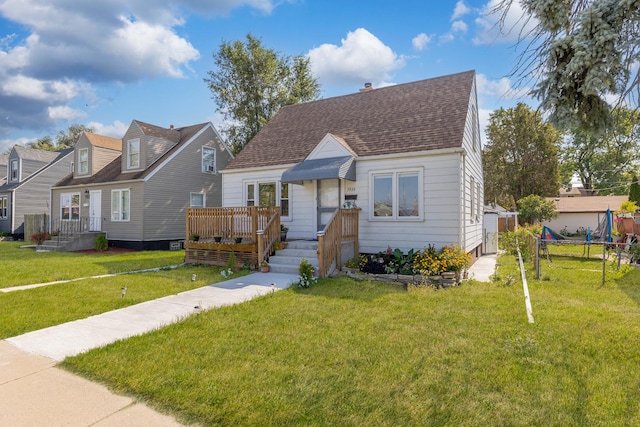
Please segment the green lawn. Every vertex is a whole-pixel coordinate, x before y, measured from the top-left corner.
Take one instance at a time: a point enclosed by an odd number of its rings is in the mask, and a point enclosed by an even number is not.
[[[0,329],[0,339],[7,338],[31,331],[83,318],[196,288],[227,280],[219,274],[220,268],[197,266],[187,266],[176,269],[145,273],[130,274],[98,279],[89,279],[0,294]],[[122,286],[128,289],[122,298]],[[192,282],[192,274],[196,274],[197,280]],[[237,272],[235,277],[245,273]]]
[[[235,306],[208,311],[152,333],[122,341],[66,360],[63,366],[178,416],[182,421],[208,425],[338,425],[407,426],[411,425],[616,426],[640,425],[640,271],[627,267],[618,272],[610,266],[605,285],[601,287],[600,261],[558,257],[546,271],[543,281],[528,280],[536,324],[528,324],[515,259],[502,256],[495,283],[470,282],[447,290],[418,289],[408,292],[398,286],[341,278],[324,280],[309,289],[288,289]]]
[[[181,264],[184,260],[184,251],[143,251],[109,254],[98,254],[51,252],[37,252],[33,249],[19,249],[25,242],[1,241],[0,246],[0,266],[2,266],[2,279],[0,283],[0,288],[70,279],[160,267],[164,266]]]

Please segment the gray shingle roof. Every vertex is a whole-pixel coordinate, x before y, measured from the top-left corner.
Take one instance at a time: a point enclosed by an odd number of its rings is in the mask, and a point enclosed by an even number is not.
[[[458,147],[462,145],[464,129],[475,71],[460,73],[346,95],[283,107],[278,112],[228,165],[227,169],[235,169],[296,163],[305,159],[328,132],[344,140],[358,156],[379,155]]]

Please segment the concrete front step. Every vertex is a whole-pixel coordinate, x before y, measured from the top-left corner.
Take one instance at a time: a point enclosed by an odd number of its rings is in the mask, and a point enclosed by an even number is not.
[[[269,258],[270,271],[279,273],[294,274],[298,274],[298,269],[303,257],[307,259],[317,270],[318,266],[317,253],[317,241],[292,240],[287,242],[287,248],[275,252],[277,253]]]

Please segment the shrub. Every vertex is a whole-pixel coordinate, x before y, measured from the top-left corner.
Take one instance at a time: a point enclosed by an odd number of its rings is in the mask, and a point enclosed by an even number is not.
[[[96,239],[94,243],[94,246],[95,250],[99,251],[103,251],[107,249],[108,247],[108,240],[107,240],[105,235],[99,235]]]
[[[42,232],[35,233],[31,235],[30,240],[38,245],[41,245],[44,241],[49,239],[50,238],[50,234],[46,231],[42,231]]]
[[[296,283],[298,287],[307,288],[312,284],[314,284],[317,282],[317,278],[314,275],[314,270],[315,270],[313,266],[306,258],[302,258],[298,271],[299,273],[299,279]]]
[[[229,255],[228,262],[227,260],[226,267],[227,269],[233,271],[231,272],[235,272],[236,268],[236,256],[234,252],[232,251]]]

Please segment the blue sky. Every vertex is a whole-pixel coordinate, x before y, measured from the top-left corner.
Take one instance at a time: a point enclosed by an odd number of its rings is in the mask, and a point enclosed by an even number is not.
[[[513,90],[514,82],[508,77],[517,57],[514,34],[498,35],[493,24],[497,18],[486,13],[497,0],[407,1],[383,1],[351,2],[328,0],[175,0],[149,2],[145,0],[0,0],[0,153],[16,143],[23,144],[47,135],[53,136],[75,122],[90,126],[101,134],[120,138],[133,119],[167,127],[172,124],[176,127],[210,121],[218,128],[223,124],[204,79],[214,66],[212,56],[222,41],[244,40],[247,32],[261,39],[264,46],[285,55],[301,55],[310,57],[314,76],[320,81],[323,98],[355,92],[367,81],[375,87],[407,82],[474,69],[477,73],[481,124],[485,124],[491,111],[523,101],[534,107],[538,104],[524,95],[527,89]],[[515,24],[521,13],[515,8],[508,20]]]

